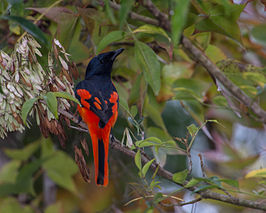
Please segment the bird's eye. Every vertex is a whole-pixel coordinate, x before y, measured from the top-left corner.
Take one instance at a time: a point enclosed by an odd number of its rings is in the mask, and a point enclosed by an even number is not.
[[[102,59],[100,59],[100,63],[103,64],[104,64],[104,60]]]

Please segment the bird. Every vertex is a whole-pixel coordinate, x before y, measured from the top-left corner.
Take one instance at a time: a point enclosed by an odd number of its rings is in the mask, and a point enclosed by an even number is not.
[[[78,83],[75,89],[75,95],[81,105],[77,108],[81,118],[87,124],[92,143],[94,161],[95,177],[96,186],[97,185],[107,186],[109,181],[108,154],[110,134],[112,128],[117,120],[119,103],[119,97],[116,89],[111,79],[112,66],[117,56],[121,54],[125,49],[121,48],[116,50],[102,53],[94,57],[89,63],[86,70],[85,79]]]

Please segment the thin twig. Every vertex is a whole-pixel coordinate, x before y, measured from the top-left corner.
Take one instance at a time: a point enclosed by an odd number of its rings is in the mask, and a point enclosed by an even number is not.
[[[154,198],[155,195],[147,195],[143,197],[138,197],[133,199],[129,201],[125,204],[123,205],[126,206],[132,203],[133,202],[143,199],[148,198]],[[182,201],[184,200],[178,197],[165,195],[163,194],[162,196],[167,198],[171,198],[178,201]]]
[[[199,153],[198,155],[200,159],[200,163],[202,172],[202,176],[205,178],[207,177],[204,170],[204,165],[202,155]]]
[[[187,202],[181,203],[180,202],[179,206],[183,206],[196,203],[202,200],[202,198],[200,197],[198,198]]]
[[[153,3],[151,0],[144,0],[140,2],[143,4],[144,8],[145,7],[151,12],[158,21],[159,22],[158,25],[166,30],[170,32],[171,30],[170,24],[169,20],[168,15],[167,15],[159,10]]]
[[[266,212],[266,203],[262,203],[257,201],[246,200],[244,199],[226,195],[221,194],[207,190],[206,191],[198,192],[198,194],[200,194],[202,198],[216,200],[241,206],[251,208],[265,210]],[[111,137],[110,144],[112,148],[117,150],[134,159],[136,152],[127,148],[127,147],[121,145],[121,142],[114,137]],[[150,167],[153,171],[158,170],[157,174],[162,177],[171,181],[172,181],[173,175],[172,173],[166,170],[154,162],[153,162]],[[72,121],[80,126],[83,129],[76,128],[77,130],[82,131],[87,128],[86,124],[83,122],[78,122],[78,119],[70,113],[59,109],[59,113]],[[143,164],[146,164],[149,160],[143,155],[141,155],[141,159]],[[193,191],[197,188],[192,187],[191,188],[187,188],[187,190],[192,191]],[[183,184],[176,184],[182,187],[183,187],[188,183],[186,182]]]
[[[189,39],[182,35],[181,43],[184,49],[189,52],[192,56],[192,58],[195,62],[199,62],[202,66],[206,68],[210,75],[216,79],[225,86],[227,90],[238,99],[245,105],[251,109],[265,124],[266,120],[266,112],[254,101],[249,97],[238,87],[229,80],[217,66],[206,56],[204,52],[194,45]],[[153,4],[151,0],[145,0],[141,1],[144,7],[145,7],[156,17],[159,22],[159,25],[166,30],[170,32],[171,30],[170,26],[170,22],[167,15],[163,13]]]
[[[198,202],[202,200],[202,198],[200,197],[198,198],[197,198],[193,200],[187,202],[172,204],[166,204],[161,202],[160,204],[164,207],[168,207],[179,206],[183,206],[193,204]]]
[[[262,122],[266,123],[266,112],[260,107],[258,103],[254,101],[249,97],[239,88],[229,80],[217,66],[206,56],[204,52],[194,45],[189,39],[182,35],[181,43],[185,51],[189,52],[195,62],[199,62],[203,67],[205,67],[209,74],[223,84],[230,93],[243,103],[243,104],[251,109],[258,117]],[[151,0],[144,0],[142,1],[143,6],[147,8],[158,20],[148,17],[140,15],[134,12],[130,12],[129,15],[132,19],[138,20],[146,23],[162,27],[164,29],[170,32],[171,31],[170,22],[167,15],[163,13],[153,4]],[[122,7],[114,2],[110,2],[110,5],[113,9],[118,10]],[[102,5],[104,5],[103,1],[98,1]]]
[[[238,87],[231,82],[223,73],[200,49],[193,45],[191,41],[187,38],[183,36],[182,41],[183,46],[186,51],[190,52],[193,57],[193,60],[200,63],[203,67],[205,67],[209,74],[219,81],[226,89],[230,91],[230,93],[243,103],[244,105],[248,107],[259,117],[261,121],[265,123],[266,121],[266,112],[259,106],[257,102],[254,101],[249,97]]]
[[[83,132],[89,133],[88,129],[86,129],[74,126],[70,125],[69,127],[76,130]]]
[[[258,117],[260,117],[264,121],[266,121],[266,112],[261,109],[258,104],[252,101],[246,94],[236,86],[228,79],[224,75],[210,60],[202,51],[193,45],[189,39],[183,37],[181,41],[185,49],[192,54],[194,60],[201,63],[208,71],[213,76],[217,79],[222,82],[225,87],[234,95],[246,105],[250,107]],[[241,206],[250,208],[259,209],[266,211],[266,204],[264,203],[244,199],[221,194],[208,190],[204,191],[198,192],[202,198],[216,200]],[[170,31],[170,23],[168,19],[167,24],[162,26],[162,23],[166,20],[158,8],[156,8],[150,0],[146,0],[145,5],[149,11],[153,13],[156,18],[164,19],[159,21],[131,12],[130,15],[131,18],[155,25],[159,25],[168,31]],[[134,158],[136,154],[134,151],[127,148],[121,145],[121,142],[114,137],[112,137],[110,142],[112,147],[117,150],[123,153],[132,158]],[[158,175],[172,181],[173,174],[159,166],[155,163],[152,163],[150,167],[154,171],[158,168]],[[76,123],[78,123],[76,119],[68,112],[59,112],[63,115],[67,117]],[[149,160],[143,154],[141,157],[142,163],[146,164]],[[121,6],[114,6],[115,3],[111,2],[110,5],[113,9],[119,10]],[[80,121],[79,126],[86,128],[86,124]],[[196,188],[192,187],[187,189],[193,192]],[[187,182],[183,184],[177,184],[184,187]]]

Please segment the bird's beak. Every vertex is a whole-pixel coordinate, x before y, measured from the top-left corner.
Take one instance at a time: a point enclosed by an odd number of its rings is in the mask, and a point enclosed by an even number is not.
[[[124,51],[124,48],[120,48],[120,49],[114,51],[114,54],[111,59],[113,60],[111,61],[114,61],[116,57]]]

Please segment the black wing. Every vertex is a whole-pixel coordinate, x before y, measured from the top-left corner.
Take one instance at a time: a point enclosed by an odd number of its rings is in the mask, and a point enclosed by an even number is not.
[[[89,109],[97,115],[100,119],[99,126],[100,128],[104,128],[113,114],[112,110],[112,106],[115,105],[109,101],[110,97],[113,91],[113,87],[107,88],[102,88],[105,89],[104,94],[101,87],[99,89],[99,84],[97,85],[96,86],[95,82],[91,82],[86,80],[84,80],[77,85],[75,92],[76,97],[78,98],[81,103],[81,99],[84,99],[89,105]],[[89,92],[90,96],[90,98],[85,98],[78,96],[78,90],[83,89],[84,89]],[[82,104],[82,106],[88,108],[88,105]]]

